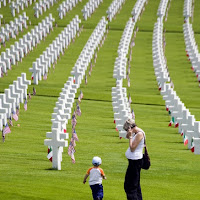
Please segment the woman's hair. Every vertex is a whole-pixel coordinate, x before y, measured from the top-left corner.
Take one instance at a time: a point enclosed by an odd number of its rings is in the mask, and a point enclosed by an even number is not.
[[[124,124],[123,128],[125,131],[129,131],[128,130],[130,127],[133,128],[138,125],[135,124],[135,121],[132,119],[127,119]]]

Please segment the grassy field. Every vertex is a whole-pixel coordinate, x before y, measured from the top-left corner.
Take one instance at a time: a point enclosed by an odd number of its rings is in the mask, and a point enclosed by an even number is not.
[[[102,160],[102,167],[108,179],[103,181],[105,200],[125,200],[126,196],[123,187],[124,177],[128,163],[124,153],[128,147],[128,141],[124,139],[120,140],[113,124],[113,118],[111,90],[115,85],[115,79],[113,79],[113,70],[119,42],[126,23],[131,16],[131,12],[136,0],[126,0],[121,11],[109,25],[110,29],[104,44],[100,49],[96,63],[86,85],[82,82],[81,86],[84,96],[80,106],[82,114],[77,120],[76,132],[79,138],[75,152],[76,163],[72,164],[66,148],[64,148],[62,166],[62,171],[51,170],[52,164],[47,158],[47,146],[43,146],[46,138],[46,132],[51,131],[51,114],[64,84],[67,80],[74,65],[80,53],[101,17],[106,15],[106,10],[113,0],[105,0],[87,21],[83,20],[81,10],[87,1],[84,0],[69,12],[63,20],[58,19],[57,7],[63,1],[60,1],[37,20],[33,17],[33,5],[25,9],[32,25],[16,38],[19,39],[50,13],[55,17],[58,24],[46,39],[39,44],[18,66],[13,66],[6,77],[0,78],[0,90],[1,94],[22,72],[27,72],[27,78],[31,79],[30,67],[36,59],[64,28],[74,16],[78,14],[84,27],[82,32],[69,47],[61,57],[56,66],[55,71],[51,70],[46,81],[42,80],[36,87],[37,93],[28,103],[28,110],[24,111],[21,104],[19,119],[11,129],[12,133],[6,135],[5,143],[0,142],[0,199],[5,200],[65,200],[88,200],[92,198],[89,186],[82,183],[86,171],[91,165],[93,156],[100,156]],[[127,93],[132,95],[132,106],[135,112],[136,122],[145,132],[147,136],[147,143],[152,165],[149,171],[141,171],[141,184],[144,200],[200,200],[200,194],[199,187],[200,183],[200,157],[191,153],[183,143],[183,138],[178,134],[178,130],[168,126],[170,118],[165,109],[165,105],[159,92],[154,72],[152,57],[152,37],[154,24],[157,19],[156,15],[160,0],[149,0],[144,12],[137,24],[139,28],[132,53],[131,70],[131,87],[127,89]],[[164,25],[166,29],[166,56],[171,79],[174,83],[175,89],[182,101],[195,117],[200,121],[200,93],[197,80],[190,68],[191,66],[185,54],[184,38],[182,33],[183,17],[183,0],[172,1],[167,20]],[[200,45],[200,28],[199,24],[200,8],[199,1],[196,0],[193,24],[196,42]],[[13,19],[8,6],[1,8],[0,12],[4,15],[6,24]],[[6,49],[16,41],[12,39],[6,43]],[[67,129],[71,138],[71,127],[69,122]],[[5,47],[1,47],[0,53],[5,51]],[[33,84],[27,89],[32,92]],[[126,79],[123,86],[127,87]]]

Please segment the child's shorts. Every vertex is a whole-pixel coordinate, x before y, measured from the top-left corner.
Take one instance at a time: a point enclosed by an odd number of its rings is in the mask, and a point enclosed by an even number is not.
[[[102,200],[103,198],[103,185],[101,184],[96,184],[94,185],[90,185],[92,191],[93,199],[94,200]]]

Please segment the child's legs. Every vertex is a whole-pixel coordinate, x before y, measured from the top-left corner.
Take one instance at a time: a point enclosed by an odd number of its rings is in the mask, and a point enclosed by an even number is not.
[[[90,185],[92,191],[93,199],[94,200],[102,200],[103,198],[103,188],[102,184],[96,184],[94,185]]]

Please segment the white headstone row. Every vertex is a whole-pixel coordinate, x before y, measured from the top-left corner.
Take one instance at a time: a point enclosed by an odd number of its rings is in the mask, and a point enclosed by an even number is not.
[[[51,139],[45,139],[44,141],[44,145],[51,146],[52,146],[53,154],[52,160],[53,166],[54,169],[61,170],[61,166],[63,147],[65,147],[69,144],[64,140],[69,138],[68,137],[68,133],[67,135],[65,134],[68,121],[71,117],[71,111],[73,107],[75,96],[80,85],[80,82],[76,81],[74,77],[70,76],[62,89],[62,92],[61,92],[55,107],[54,106],[54,111],[52,114],[52,132],[48,132],[46,137]],[[90,52],[94,52],[93,48],[94,49],[96,48],[99,43],[99,41],[103,36],[103,34],[106,30],[106,26],[107,22],[106,21],[104,16],[100,21],[87,42],[82,52],[87,49],[83,55],[81,52],[80,59],[84,58],[83,63],[88,65],[89,63]],[[74,70],[70,73],[74,74]],[[79,76],[77,76],[77,81],[79,78]],[[74,69],[75,70],[76,66]]]
[[[194,72],[199,82],[200,82],[200,54],[198,48],[198,46],[195,39],[194,32],[192,26],[193,25],[188,22],[187,22],[183,24],[183,30],[185,43],[187,56],[190,61],[192,65],[192,69]]]
[[[4,6],[5,8],[6,4],[6,0],[0,0],[0,8]],[[9,0],[9,1],[10,1],[11,0]]]
[[[59,18],[62,19],[63,19],[64,16],[66,16],[66,13],[72,10],[74,6],[75,7],[78,3],[79,2],[83,1],[81,0],[66,0],[62,2],[59,6],[57,10],[59,15]]]
[[[134,23],[130,17],[128,21],[126,24],[125,29],[124,28],[123,34],[120,40],[120,42],[118,48],[118,55],[122,55],[121,54],[125,56],[128,54],[130,44],[133,32],[135,25],[136,22],[134,20]]]
[[[184,136],[183,141],[185,145],[188,144],[188,148],[190,149],[194,148],[194,150],[196,154],[200,154],[199,140],[200,136],[200,122],[195,120],[195,119],[194,115],[191,115],[188,109],[187,109],[174,90],[170,82],[170,79],[169,74],[167,70],[166,64],[166,60],[164,56],[163,47],[163,16],[159,16],[154,26],[153,39],[152,45],[153,55],[153,63],[155,71],[155,73],[158,83],[161,84],[160,91],[161,89],[161,95],[163,96],[163,100],[165,100],[166,109],[169,113],[171,116],[171,120],[169,125],[170,127],[172,123],[174,123],[176,128],[177,126],[180,134]],[[194,142],[196,137],[197,138],[196,143]]]
[[[122,7],[122,4],[125,3],[125,0],[113,0],[113,1],[108,8],[108,10],[106,12],[107,16],[107,20],[110,22],[111,22],[113,18]]]
[[[126,70],[127,56],[129,49],[130,44],[133,32],[135,24],[135,21],[134,23],[130,17],[128,21],[129,22],[127,22],[121,38],[120,41],[118,48],[118,57],[117,57],[115,62],[113,74],[113,78],[117,79],[117,80],[121,79],[125,79],[126,77]]]
[[[140,1],[138,0],[134,6],[134,7],[131,14],[133,15],[134,20],[131,18],[129,18],[128,22],[127,22],[122,35],[118,48],[118,56],[116,59],[114,67],[113,76],[116,80],[116,87],[112,87],[112,100],[114,116],[114,120],[116,125],[116,130],[119,131],[119,137],[123,137],[126,138],[126,131],[123,130],[123,125],[127,118],[132,118],[131,109],[130,104],[127,97],[127,92],[126,88],[122,87],[123,81],[123,79],[126,79],[126,71],[127,57],[133,33],[134,28],[139,16],[143,9],[146,1]]]
[[[132,13],[131,11],[133,21],[137,22],[139,16],[143,9],[145,5],[145,2],[147,2],[147,0],[137,0],[137,1],[133,9],[132,8]]]
[[[122,87],[123,83],[123,79],[121,79],[116,81],[116,87],[112,87],[112,103],[114,115],[114,121],[116,126],[116,130],[119,131],[119,137],[127,138],[126,137],[126,131],[123,130],[123,126],[125,122],[128,118],[132,118],[130,105],[128,101],[127,94],[127,89],[124,87]]]
[[[27,20],[29,19],[25,12],[17,18],[14,19],[14,23],[13,21],[10,21],[10,24],[5,24],[5,27],[1,27],[0,32],[0,45],[2,42],[2,44],[6,42],[7,39],[7,41],[11,38],[17,38],[15,37],[19,34],[18,33],[23,31],[23,27],[26,28],[27,28]]]
[[[200,136],[200,121],[195,121],[195,116],[191,114],[187,108],[184,105],[174,90],[169,83],[165,83],[164,86],[161,91],[162,96],[165,101],[166,107],[169,111],[171,116],[171,123],[175,123],[175,127],[178,127],[178,130],[181,135],[183,135],[183,141],[186,146],[186,144],[188,145],[188,149],[190,149],[194,146],[194,151],[196,154],[200,154],[199,147],[199,143],[193,144],[192,143],[193,141],[197,139],[197,141],[199,140]]]
[[[69,46],[71,42],[76,36],[80,28],[79,24],[80,26],[81,21],[78,16],[77,14],[67,26],[46,49],[40,57],[36,59],[36,61],[32,63],[33,67],[28,70],[33,73],[32,74],[34,84],[38,85],[38,81],[42,79],[42,76],[47,75],[49,67],[50,69],[51,67],[51,65],[56,63],[61,54],[64,54],[64,50]]]
[[[0,27],[1,25],[1,20],[3,19],[3,15],[1,13],[0,16]]]
[[[19,10],[24,10],[25,6],[26,8],[30,5],[32,5],[32,0],[15,0],[17,1],[12,1],[9,7],[10,7],[12,16],[15,17],[16,12],[18,13],[21,11]],[[34,0],[35,3],[36,0]]]
[[[185,19],[184,18],[185,22],[189,22],[189,18],[192,17],[192,0],[184,0],[183,15]]]
[[[170,82],[170,79],[167,67],[166,59],[164,54],[163,43],[163,22],[158,17],[157,22],[156,24],[155,22],[153,34],[152,48],[153,64],[155,73],[159,88],[160,89],[162,88],[164,83],[166,82]]]
[[[162,22],[165,15],[167,9],[168,1],[170,0],[161,0],[157,11],[157,15],[160,19]]]
[[[4,93],[2,94],[0,94],[0,128],[1,132],[3,129],[3,125],[5,126],[7,122],[7,119],[9,119],[15,111],[16,114],[16,107],[20,108],[20,103],[24,103],[24,99],[28,98],[27,97],[27,93],[28,85],[32,84],[31,83],[31,81],[26,79],[26,73],[22,73],[20,77],[17,77],[17,80],[12,82],[14,83],[12,84],[10,84],[8,89],[5,89]]]
[[[31,33],[29,32],[21,38],[20,38],[18,43],[16,40],[15,45],[10,45],[10,49],[7,48],[6,51],[1,53],[0,62],[0,72],[1,70],[0,77],[4,76],[3,75],[3,73],[7,73],[7,69],[11,69],[11,65],[15,65],[15,63],[22,60],[29,52],[33,50],[33,46],[34,47],[44,38],[50,33],[50,31],[53,27],[53,23],[54,19],[53,19],[51,14],[43,20],[42,23],[40,23],[31,30]]]
[[[50,7],[54,5],[55,2],[56,4],[57,0],[39,0],[39,2],[36,2],[34,8],[33,6],[34,12],[34,16],[37,18],[39,18],[39,15],[41,15],[49,9],[50,9]]]
[[[102,4],[103,0],[89,0],[86,4],[82,10],[84,20],[87,20],[88,17],[92,17],[91,16],[94,12],[96,9],[96,8],[100,7],[99,6],[101,2]]]
[[[74,77],[74,80],[76,84],[80,85],[82,81],[85,74],[85,72],[88,66],[92,59],[95,52],[95,50],[98,46],[103,38],[104,35],[106,31],[106,27],[108,22],[106,21],[104,15],[96,27],[92,34],[88,40],[75,64],[71,73]]]

